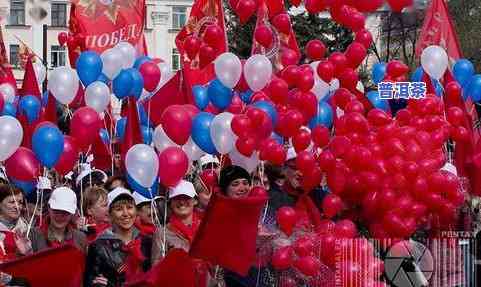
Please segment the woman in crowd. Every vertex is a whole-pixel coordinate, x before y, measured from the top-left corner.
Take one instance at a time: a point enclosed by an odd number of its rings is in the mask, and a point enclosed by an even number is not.
[[[108,211],[108,203],[107,196],[108,192],[102,187],[95,186],[87,188],[84,192],[82,210],[85,217],[84,223],[82,221],[81,227],[84,232],[86,232],[87,236],[89,242],[93,242],[102,232],[110,226],[110,221]]]
[[[161,261],[171,249],[176,248],[182,249],[187,252],[189,251],[191,244],[200,225],[201,219],[200,215],[193,210],[196,203],[196,193],[193,184],[187,181],[182,180],[176,187],[169,191],[169,206],[171,211],[168,224],[165,228],[160,228],[154,235],[152,250],[152,263],[155,264]],[[201,286],[219,286],[222,282],[215,279],[214,273],[209,264],[201,260],[194,260],[196,271],[196,277],[206,279]]]
[[[48,201],[48,215],[46,219],[39,228],[34,229],[31,233],[31,238],[33,251],[36,252],[51,247],[58,247],[67,244],[72,244],[85,253],[87,249],[87,239],[85,234],[76,229],[76,224],[74,224],[74,219],[77,209],[77,199],[73,190],[67,187],[59,187],[54,189]]]
[[[133,195],[135,202],[137,210],[137,217],[135,221],[135,226],[140,232],[144,236],[152,236],[156,229],[154,222],[153,217],[158,216],[158,214],[153,214],[152,205],[152,200],[145,197],[138,192],[134,192]]]
[[[87,257],[84,281],[84,286],[100,286],[117,287],[124,286],[125,283],[135,279],[150,268],[150,254],[152,243],[151,238],[142,236],[139,231],[134,225],[137,214],[134,197],[133,199],[131,192],[124,188],[118,187],[108,194],[108,207],[110,219],[112,227],[107,229],[90,245]]]

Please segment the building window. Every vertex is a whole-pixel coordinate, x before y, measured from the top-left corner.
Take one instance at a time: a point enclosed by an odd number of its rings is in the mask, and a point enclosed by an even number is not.
[[[180,68],[180,55],[177,49],[174,48],[172,51],[172,70],[175,71],[179,70]]]
[[[10,7],[10,11],[9,24],[12,25],[25,25],[25,2],[22,0],[12,0],[11,3]]]
[[[10,55],[9,53],[10,64],[15,68],[17,68],[19,65],[19,45],[10,45]]]
[[[66,56],[65,47],[63,46],[51,46],[51,67],[54,68],[60,66],[65,66]]]
[[[66,3],[52,3],[51,6],[51,26],[64,27],[66,26],[67,20],[66,22],[67,7]]]
[[[172,28],[175,29],[180,29],[185,25],[186,19],[186,7],[178,6],[173,6],[172,9]]]

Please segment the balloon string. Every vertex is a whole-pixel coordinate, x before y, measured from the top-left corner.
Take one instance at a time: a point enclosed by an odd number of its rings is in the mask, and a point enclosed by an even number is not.
[[[80,215],[82,219],[84,217],[83,208],[82,208],[84,205],[83,200],[84,202],[83,193],[83,179],[81,179],[80,182],[80,207],[81,205],[80,211]]]
[[[26,237],[29,238],[30,231],[33,224],[33,222],[35,215],[37,211],[38,206],[40,197],[40,193],[43,191],[41,189],[37,189],[36,194],[36,201],[34,209],[29,221],[27,229]]]
[[[149,194],[150,194],[151,202],[151,215],[152,221],[153,221],[155,226],[159,227],[160,225],[160,220],[158,216],[157,207],[157,205],[155,201],[154,197],[152,193],[152,189],[150,188],[148,188]]]
[[[166,196],[164,200],[164,213],[163,224],[164,222],[163,229],[163,250],[162,252],[164,258],[166,254],[166,228],[167,222],[166,224],[167,218],[167,210],[168,206],[167,199],[167,193]]]

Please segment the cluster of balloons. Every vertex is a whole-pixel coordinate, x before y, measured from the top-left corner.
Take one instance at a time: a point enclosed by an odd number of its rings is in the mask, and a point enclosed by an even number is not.
[[[211,63],[223,50],[225,38],[224,32],[217,23],[209,23],[205,28],[201,34],[194,33],[186,37],[182,43],[187,56],[190,61],[198,60],[200,69],[204,67]]]

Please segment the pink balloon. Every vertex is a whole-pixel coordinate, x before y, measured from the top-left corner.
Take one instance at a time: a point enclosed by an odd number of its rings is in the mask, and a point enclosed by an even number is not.
[[[162,184],[167,187],[172,187],[176,185],[184,176],[188,169],[188,157],[182,149],[178,147],[167,147],[163,152],[159,154],[159,179]]]
[[[158,65],[152,62],[145,62],[139,67],[139,71],[140,73],[143,77],[145,90],[151,92],[155,90],[159,82],[161,77],[161,73],[160,69]]]
[[[192,121],[191,114],[183,106],[177,105],[173,105],[165,109],[162,115],[161,122],[163,128],[165,132],[169,137],[173,141],[177,144],[184,145],[188,140],[191,134],[192,126]]]

